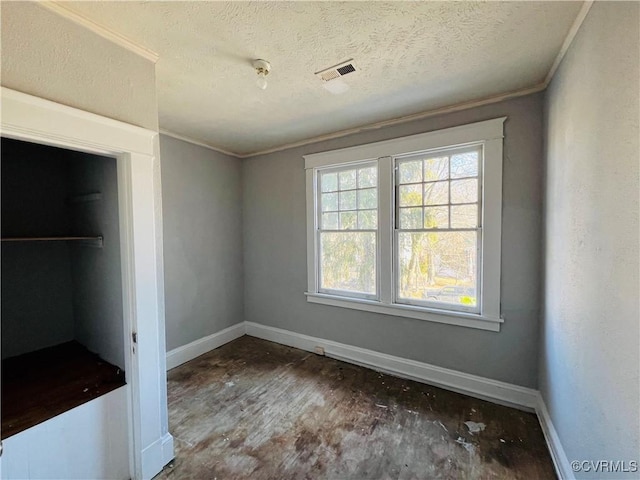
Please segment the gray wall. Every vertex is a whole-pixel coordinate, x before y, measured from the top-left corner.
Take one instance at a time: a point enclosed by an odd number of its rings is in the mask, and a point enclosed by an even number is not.
[[[202,147],[161,135],[160,146],[162,157],[162,202],[163,206],[166,336],[167,351],[173,349],[219,331],[244,320],[243,305],[242,194],[241,161]]]
[[[638,202],[639,108],[639,3],[595,2],[555,76],[546,96],[545,287],[545,295],[540,360],[540,389],[569,460],[639,460],[639,324],[638,317],[639,213]],[[602,478],[603,474],[582,474],[577,477]]]
[[[71,266],[73,289],[74,321],[74,338],[90,350],[99,354],[103,359],[124,369],[124,337],[121,264],[117,177],[117,165],[115,159],[69,151],[69,197],[99,192],[102,196],[98,201],[72,203],[70,206],[72,218],[72,232],[77,235],[102,235],[104,239],[103,249],[77,245],[71,245]]]
[[[2,242],[1,270],[2,358],[10,357],[72,340],[74,333],[70,255],[69,247],[66,242],[10,243]],[[66,200],[68,184],[67,163],[59,154],[59,149],[5,139],[2,140],[2,237],[11,237],[64,235],[68,233],[70,218]]]
[[[1,2],[1,43],[2,85],[9,88],[98,114],[154,130],[158,129],[158,115],[156,97],[155,64],[40,6],[35,2]]]
[[[542,95],[538,94],[426,119],[249,159],[243,161],[245,296],[245,320],[345,343],[529,387],[537,386],[537,352],[539,312],[542,142]],[[502,288],[502,306],[505,322],[499,333],[307,303],[304,294],[307,282],[306,259],[306,224],[304,154],[367,143],[499,117],[508,116],[505,126]]]

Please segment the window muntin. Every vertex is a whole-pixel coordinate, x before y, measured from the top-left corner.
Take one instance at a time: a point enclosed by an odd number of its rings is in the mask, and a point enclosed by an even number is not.
[[[396,303],[426,306],[468,312],[480,312],[481,284],[480,278],[481,252],[481,224],[482,144],[471,147],[455,148],[395,158],[395,227],[394,231],[395,287]]]
[[[364,298],[378,298],[378,169],[377,162],[368,162],[343,167],[322,169],[318,171],[318,210],[317,233],[318,255],[317,259],[318,271],[318,291]]]
[[[305,155],[307,207],[307,301],[313,303],[474,328],[498,332],[503,321],[500,311],[501,259],[502,180],[504,124],[506,116],[460,126],[335,150]],[[319,284],[320,185],[318,179],[321,171],[355,168],[355,162],[364,163],[363,159],[378,165],[377,257],[376,262],[377,296],[358,297],[350,292],[322,291]],[[399,300],[397,293],[399,234],[405,236],[405,244],[411,244],[410,234],[426,236],[436,234],[438,242],[473,242],[481,248],[476,259],[477,285],[483,287],[476,291],[476,307],[462,304],[457,308],[450,303],[424,299],[424,303]],[[399,207],[396,202],[399,173],[396,169],[396,160],[410,160],[418,152],[429,152],[434,160],[429,168],[439,173],[424,181],[424,163],[418,168],[405,170],[407,190],[413,191],[413,198],[409,197],[402,206],[417,210],[404,212],[410,225],[422,225],[417,229],[407,228],[398,233]],[[454,150],[472,149],[475,145],[481,150],[482,158],[477,164],[478,174],[467,157],[456,157],[447,170],[438,169],[438,153]],[[441,296],[446,300],[454,296],[467,296],[463,284],[443,286]],[[447,187],[440,184],[426,206],[423,199],[425,185],[411,187],[407,185],[442,182],[449,180]],[[471,180],[477,175],[478,206],[469,201],[474,189],[472,182],[450,185],[452,180]],[[441,198],[445,189],[448,196],[454,195],[443,204]],[[443,262],[455,263],[453,259],[443,258]]]

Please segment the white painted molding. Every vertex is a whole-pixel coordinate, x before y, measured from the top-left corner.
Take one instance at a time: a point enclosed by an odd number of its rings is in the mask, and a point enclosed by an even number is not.
[[[553,461],[556,472],[560,480],[575,480],[575,476],[550,416],[543,398],[540,392],[537,392],[537,403],[535,409],[547,444]]]
[[[167,352],[167,370],[172,369],[208,352],[244,335],[245,333],[245,322],[241,322],[211,335],[199,339],[190,343]]]
[[[76,24],[81,26],[106,39],[113,43],[118,45],[154,63],[158,61],[159,55],[151,50],[133,41],[119,33],[97,23],[57,1],[46,1],[36,3],[40,6]]]
[[[524,96],[542,91],[547,88],[566,53],[570,47],[579,29],[595,0],[585,0],[583,5],[567,34],[560,50],[545,79],[542,83],[530,87],[470,101],[433,109],[414,114],[343,130],[298,141],[263,150],[243,154],[232,152],[208,143],[162,129],[159,133],[181,140],[239,159],[249,158],[325,141],[371,130],[436,116],[500,102],[505,100]],[[99,24],[76,12],[57,1],[38,2],[41,7],[45,8],[86,28],[108,40],[154,63],[158,61],[160,55],[145,47],[138,44],[122,35]]]
[[[507,117],[499,117],[493,119],[461,125],[449,128],[433,130],[423,133],[394,138],[386,140],[304,155],[306,169],[344,164],[360,161],[375,160],[382,157],[404,155],[433,149],[486,141],[496,139],[502,139],[504,135],[504,123]]]
[[[161,472],[165,466],[174,459],[173,448],[173,438],[170,434],[166,434],[148,446],[142,451],[142,472],[157,472],[149,476],[150,475],[146,473],[143,474],[142,480],[146,480],[152,478],[157,473]]]
[[[595,0],[585,0],[577,16],[569,30],[566,37],[544,81],[544,88],[547,88],[553,78],[554,75],[561,63],[565,55],[569,49],[572,43]]]
[[[130,125],[8,89],[3,87],[0,92],[2,98],[0,128],[3,137],[97,154],[104,154],[117,157],[123,292],[125,370],[130,393],[128,407],[132,463],[129,476],[136,479],[151,478],[161,470],[163,459],[171,455],[167,415],[166,378],[164,332],[165,325],[163,299],[161,292],[163,274],[162,263],[158,258],[161,254],[161,225],[158,221],[162,207],[157,201],[160,190],[157,150],[157,132]],[[77,449],[58,453],[67,463],[75,459]],[[132,332],[137,332],[137,346],[132,343]],[[69,478],[62,473],[52,472],[60,478]],[[5,451],[4,461],[10,452]]]
[[[247,335],[312,352],[317,345],[324,348],[326,356],[404,378],[432,385],[503,405],[534,412],[538,401],[538,392],[532,389],[502,382],[441,367],[327,340],[250,322],[245,322]]]
[[[502,178],[504,123],[507,117],[497,118],[381,141],[304,155],[306,175],[307,254],[307,301],[321,304],[411,318],[499,332],[503,320],[500,313],[500,278],[502,199]],[[393,201],[393,177],[394,159],[421,152],[472,144],[481,144],[483,149],[482,202],[483,229],[478,233],[483,248],[477,254],[481,265],[479,283],[483,286],[477,307],[458,307],[456,311],[444,311],[424,305],[406,305],[394,300],[392,248],[394,227],[392,223]],[[378,219],[378,231],[387,248],[378,247],[377,268],[380,279],[380,285],[372,298],[353,298],[322,291],[319,279],[320,266],[318,252],[319,239],[318,226],[318,178],[321,168],[351,168],[369,161],[378,167],[378,192],[379,211],[384,214]]]
[[[125,151],[149,155],[154,155],[153,141],[157,133],[140,127],[131,125],[115,120],[10,89],[2,86],[0,92],[1,102],[2,135],[17,139],[28,137],[31,141],[64,148],[71,142],[96,152],[107,154],[112,154]],[[64,122],[59,121],[64,117]]]
[[[411,318],[420,320],[478,329],[495,332],[500,332],[500,327],[504,320],[498,316],[493,317],[463,312],[451,311],[439,311],[434,309],[394,303],[390,304],[384,304],[378,301],[364,299],[343,297],[320,293],[310,293],[305,293],[307,302],[337,307],[353,309],[399,317]],[[315,254],[312,259],[315,260]]]
[[[285,144],[269,149],[244,154],[232,152],[210,144],[160,128],[160,133],[174,138],[240,159],[248,158],[282,151],[297,147],[308,145],[367,131],[439,115],[470,109],[540,92],[546,88],[547,84],[540,84],[533,87],[523,89],[494,96],[435,109],[411,115],[344,130],[325,135],[314,137],[297,142]]]
[[[543,82],[533,86],[497,95],[429,110],[415,114],[396,118],[336,132],[286,144],[276,147],[246,154],[234,154],[239,158],[248,158],[267,154],[338,138],[366,131],[422,119],[438,115],[442,115],[459,111],[466,110],[544,91],[548,86],[586,17],[595,0],[585,0],[581,9],[569,30],[561,48]]]
[[[179,140],[198,146],[235,158],[239,159],[244,157],[239,156],[239,154],[231,152],[209,144],[204,142],[199,141],[190,137],[181,135],[170,131],[165,129],[160,129],[160,134]]]
[[[163,435],[161,445],[162,448],[163,466],[165,466],[174,459],[174,440],[172,435],[168,433]]]
[[[540,392],[536,390],[436,366],[425,363],[381,353],[374,351],[251,322],[242,322],[219,332],[168,352],[167,357],[167,368],[173,368],[209,351],[219,347],[245,334],[302,350],[314,352],[315,347],[320,346],[324,348],[326,356],[400,377],[439,387],[506,406],[536,413],[552,458],[556,472],[560,480],[576,480],[571,467]],[[162,467],[172,460],[171,453],[163,456]],[[173,452],[173,438],[169,436],[172,445],[166,452]]]
[[[535,86],[480,99],[447,106],[405,116],[361,126],[311,138],[297,142],[286,144],[273,148],[246,154],[237,154],[237,158],[248,158],[277,152],[293,148],[321,142],[367,131],[395,125],[426,118],[470,109],[540,92],[546,88],[546,84],[542,83]]]

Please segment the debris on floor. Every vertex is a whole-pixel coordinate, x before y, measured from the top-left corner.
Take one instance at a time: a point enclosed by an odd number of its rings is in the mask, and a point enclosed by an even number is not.
[[[475,451],[475,447],[472,443],[468,442],[463,438],[459,436],[456,440],[456,444],[457,443],[461,445],[470,453],[474,453]]]
[[[463,423],[467,426],[467,427],[471,435],[485,430],[486,426],[484,423],[479,423],[471,421],[467,421]]]

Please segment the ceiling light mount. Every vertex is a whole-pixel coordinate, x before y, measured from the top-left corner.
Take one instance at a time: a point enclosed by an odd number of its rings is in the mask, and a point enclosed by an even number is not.
[[[256,71],[258,78],[256,81],[256,85],[263,90],[267,88],[267,83],[266,76],[270,73],[271,69],[271,65],[268,61],[261,59],[253,60],[252,64]]]

